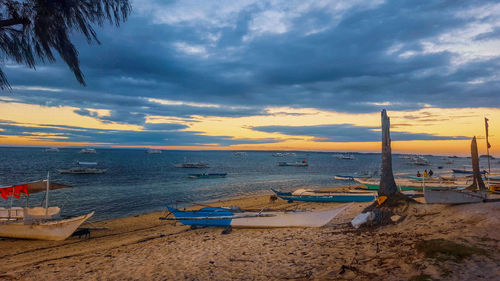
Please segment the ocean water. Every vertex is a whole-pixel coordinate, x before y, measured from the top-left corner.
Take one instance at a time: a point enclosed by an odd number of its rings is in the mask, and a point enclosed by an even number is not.
[[[333,180],[334,175],[354,175],[364,172],[372,172],[380,170],[381,154],[353,154],[356,160],[344,160],[335,158],[336,153],[306,152],[295,152],[297,156],[273,157],[274,151],[247,151],[247,156],[235,156],[232,151],[165,151],[161,154],[147,154],[145,150],[119,149],[97,149],[97,154],[78,154],[79,149],[62,148],[59,152],[46,152],[41,148],[0,148],[0,186],[4,186],[38,180],[46,178],[49,171],[51,181],[69,184],[75,188],[56,190],[50,193],[50,205],[61,206],[63,216],[73,216],[95,211],[93,221],[141,214],[165,209],[166,204],[188,205],[192,202],[198,202],[258,194],[271,194],[270,188],[285,190],[293,190],[302,187],[320,188],[345,185],[344,181]],[[424,156],[431,162],[431,166],[424,167],[411,165],[407,160],[393,155],[393,169],[395,173],[416,174],[416,171],[431,168],[436,172],[449,172],[451,168],[459,168],[471,162],[469,158],[455,158],[453,164],[446,164],[447,158],[435,156]],[[60,174],[58,170],[77,166],[78,161],[98,162],[97,168],[107,168],[107,173],[84,175]],[[41,206],[44,197],[44,193],[30,194],[28,202],[24,199],[14,199],[14,206]],[[201,179],[189,179],[188,173],[215,173],[223,172],[228,173],[227,178]],[[196,169],[176,168],[173,164],[186,162],[207,162],[211,167],[206,169]],[[306,157],[310,166],[306,167],[277,166],[280,161],[294,162],[300,161]],[[10,203],[0,197],[0,207],[7,207]]]

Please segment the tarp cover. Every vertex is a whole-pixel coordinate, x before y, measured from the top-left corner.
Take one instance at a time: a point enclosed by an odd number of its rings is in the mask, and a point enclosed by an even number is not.
[[[20,198],[21,194],[29,195],[29,194],[41,192],[46,191],[47,185],[47,181],[45,180],[38,181],[22,184],[15,185],[7,187],[0,187],[0,197],[4,199],[8,199],[12,195],[17,198]],[[67,185],[61,184],[54,182],[49,182],[49,189],[52,190],[72,187]]]

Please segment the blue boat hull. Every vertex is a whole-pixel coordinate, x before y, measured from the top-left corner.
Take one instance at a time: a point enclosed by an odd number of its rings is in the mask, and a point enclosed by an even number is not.
[[[272,191],[279,197],[284,200],[291,201],[314,202],[370,202],[376,200],[376,194],[369,194],[365,195],[357,194],[342,194],[334,195],[330,194],[326,195],[294,195],[290,192],[281,192],[274,190]]]
[[[469,174],[472,175],[473,173],[473,171],[461,170],[456,169],[452,169],[453,173]],[[484,174],[487,172],[485,171],[480,171],[480,174]]]
[[[181,211],[177,209],[173,208],[167,206],[167,208],[181,223],[185,225],[200,226],[210,226],[225,227],[230,226],[232,219],[226,218],[234,215],[232,211],[225,208],[215,207],[209,207],[203,208],[198,211]],[[207,217],[212,219],[202,220],[189,220],[189,218],[198,218],[201,217]],[[221,219],[217,219],[217,217],[226,217]],[[186,220],[182,220],[182,218],[186,218]]]

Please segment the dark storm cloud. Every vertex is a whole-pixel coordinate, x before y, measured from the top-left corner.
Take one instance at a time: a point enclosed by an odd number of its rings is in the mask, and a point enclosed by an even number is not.
[[[289,135],[311,136],[317,139],[314,141],[329,142],[375,142],[380,141],[380,133],[376,127],[359,127],[346,124],[342,124],[338,125],[306,126],[266,126],[252,128],[255,130],[272,133],[279,133]],[[466,137],[450,137],[436,136],[428,134],[416,134],[400,132],[391,132],[391,139],[394,141],[429,140],[455,140],[470,139]]]
[[[65,126],[45,126],[37,127],[27,126],[10,122],[0,122],[0,138],[4,135],[18,135],[29,136],[46,140],[57,141],[83,142],[104,143],[111,145],[150,146],[201,146],[209,144],[218,144],[224,146],[239,144],[245,144],[268,143],[274,142],[274,140],[262,139],[264,140],[250,140],[240,139],[236,140],[229,137],[220,137],[204,136],[197,132],[183,132],[177,130],[185,128],[184,126],[175,124],[168,124],[148,125],[148,130],[142,131],[120,131],[112,130],[84,129]]]
[[[54,64],[38,67],[36,71],[13,66],[3,68],[13,85],[44,87],[61,91],[15,89],[14,97],[22,102],[52,106],[61,105],[74,106],[81,115],[93,115],[86,108],[109,109],[110,116],[99,117],[104,121],[144,125],[147,115],[173,116],[189,119],[191,115],[236,117],[263,114],[263,108],[270,106],[310,107],[343,112],[371,112],[386,108],[390,110],[415,110],[429,104],[435,107],[500,107],[498,71],[500,64],[499,55],[455,62],[463,57],[459,49],[426,49],[423,42],[438,42],[439,36],[467,28],[473,22],[484,24],[498,23],[498,16],[466,16],[467,12],[488,4],[493,6],[497,1],[444,1],[438,2],[404,1],[367,2],[359,4],[350,1],[342,2],[341,11],[321,6],[321,2],[257,1],[249,4],[238,2],[222,4],[233,13],[225,13],[225,9],[217,9],[217,3],[209,1],[134,1],[134,11],[130,19],[118,28],[106,26],[97,30],[102,45],[88,45],[83,37],[75,35],[74,41],[78,48],[82,67],[88,87],[81,87],[60,59]],[[150,102],[149,98],[164,99],[193,103],[216,104],[220,107],[205,107],[184,105],[167,105]],[[471,44],[499,38],[499,28],[470,37]],[[263,21],[259,21],[266,12],[275,12]],[[293,6],[310,8],[301,10]]]

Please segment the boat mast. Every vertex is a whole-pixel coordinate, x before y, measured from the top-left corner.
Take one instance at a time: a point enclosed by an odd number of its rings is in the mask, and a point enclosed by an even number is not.
[[[485,122],[486,140],[487,151],[488,169],[488,173],[487,182],[489,187],[489,178],[491,174],[490,161],[490,156],[489,151],[490,145],[488,141],[488,120],[489,119],[485,118]]]
[[[45,216],[47,219],[48,215],[48,208],[49,192],[49,173],[51,172],[48,172],[47,175],[47,182],[46,189],[45,206]]]
[[[13,204],[14,192],[15,187],[13,186],[12,185],[11,194],[10,204],[9,213],[9,221],[10,221],[12,214],[11,216]]]

